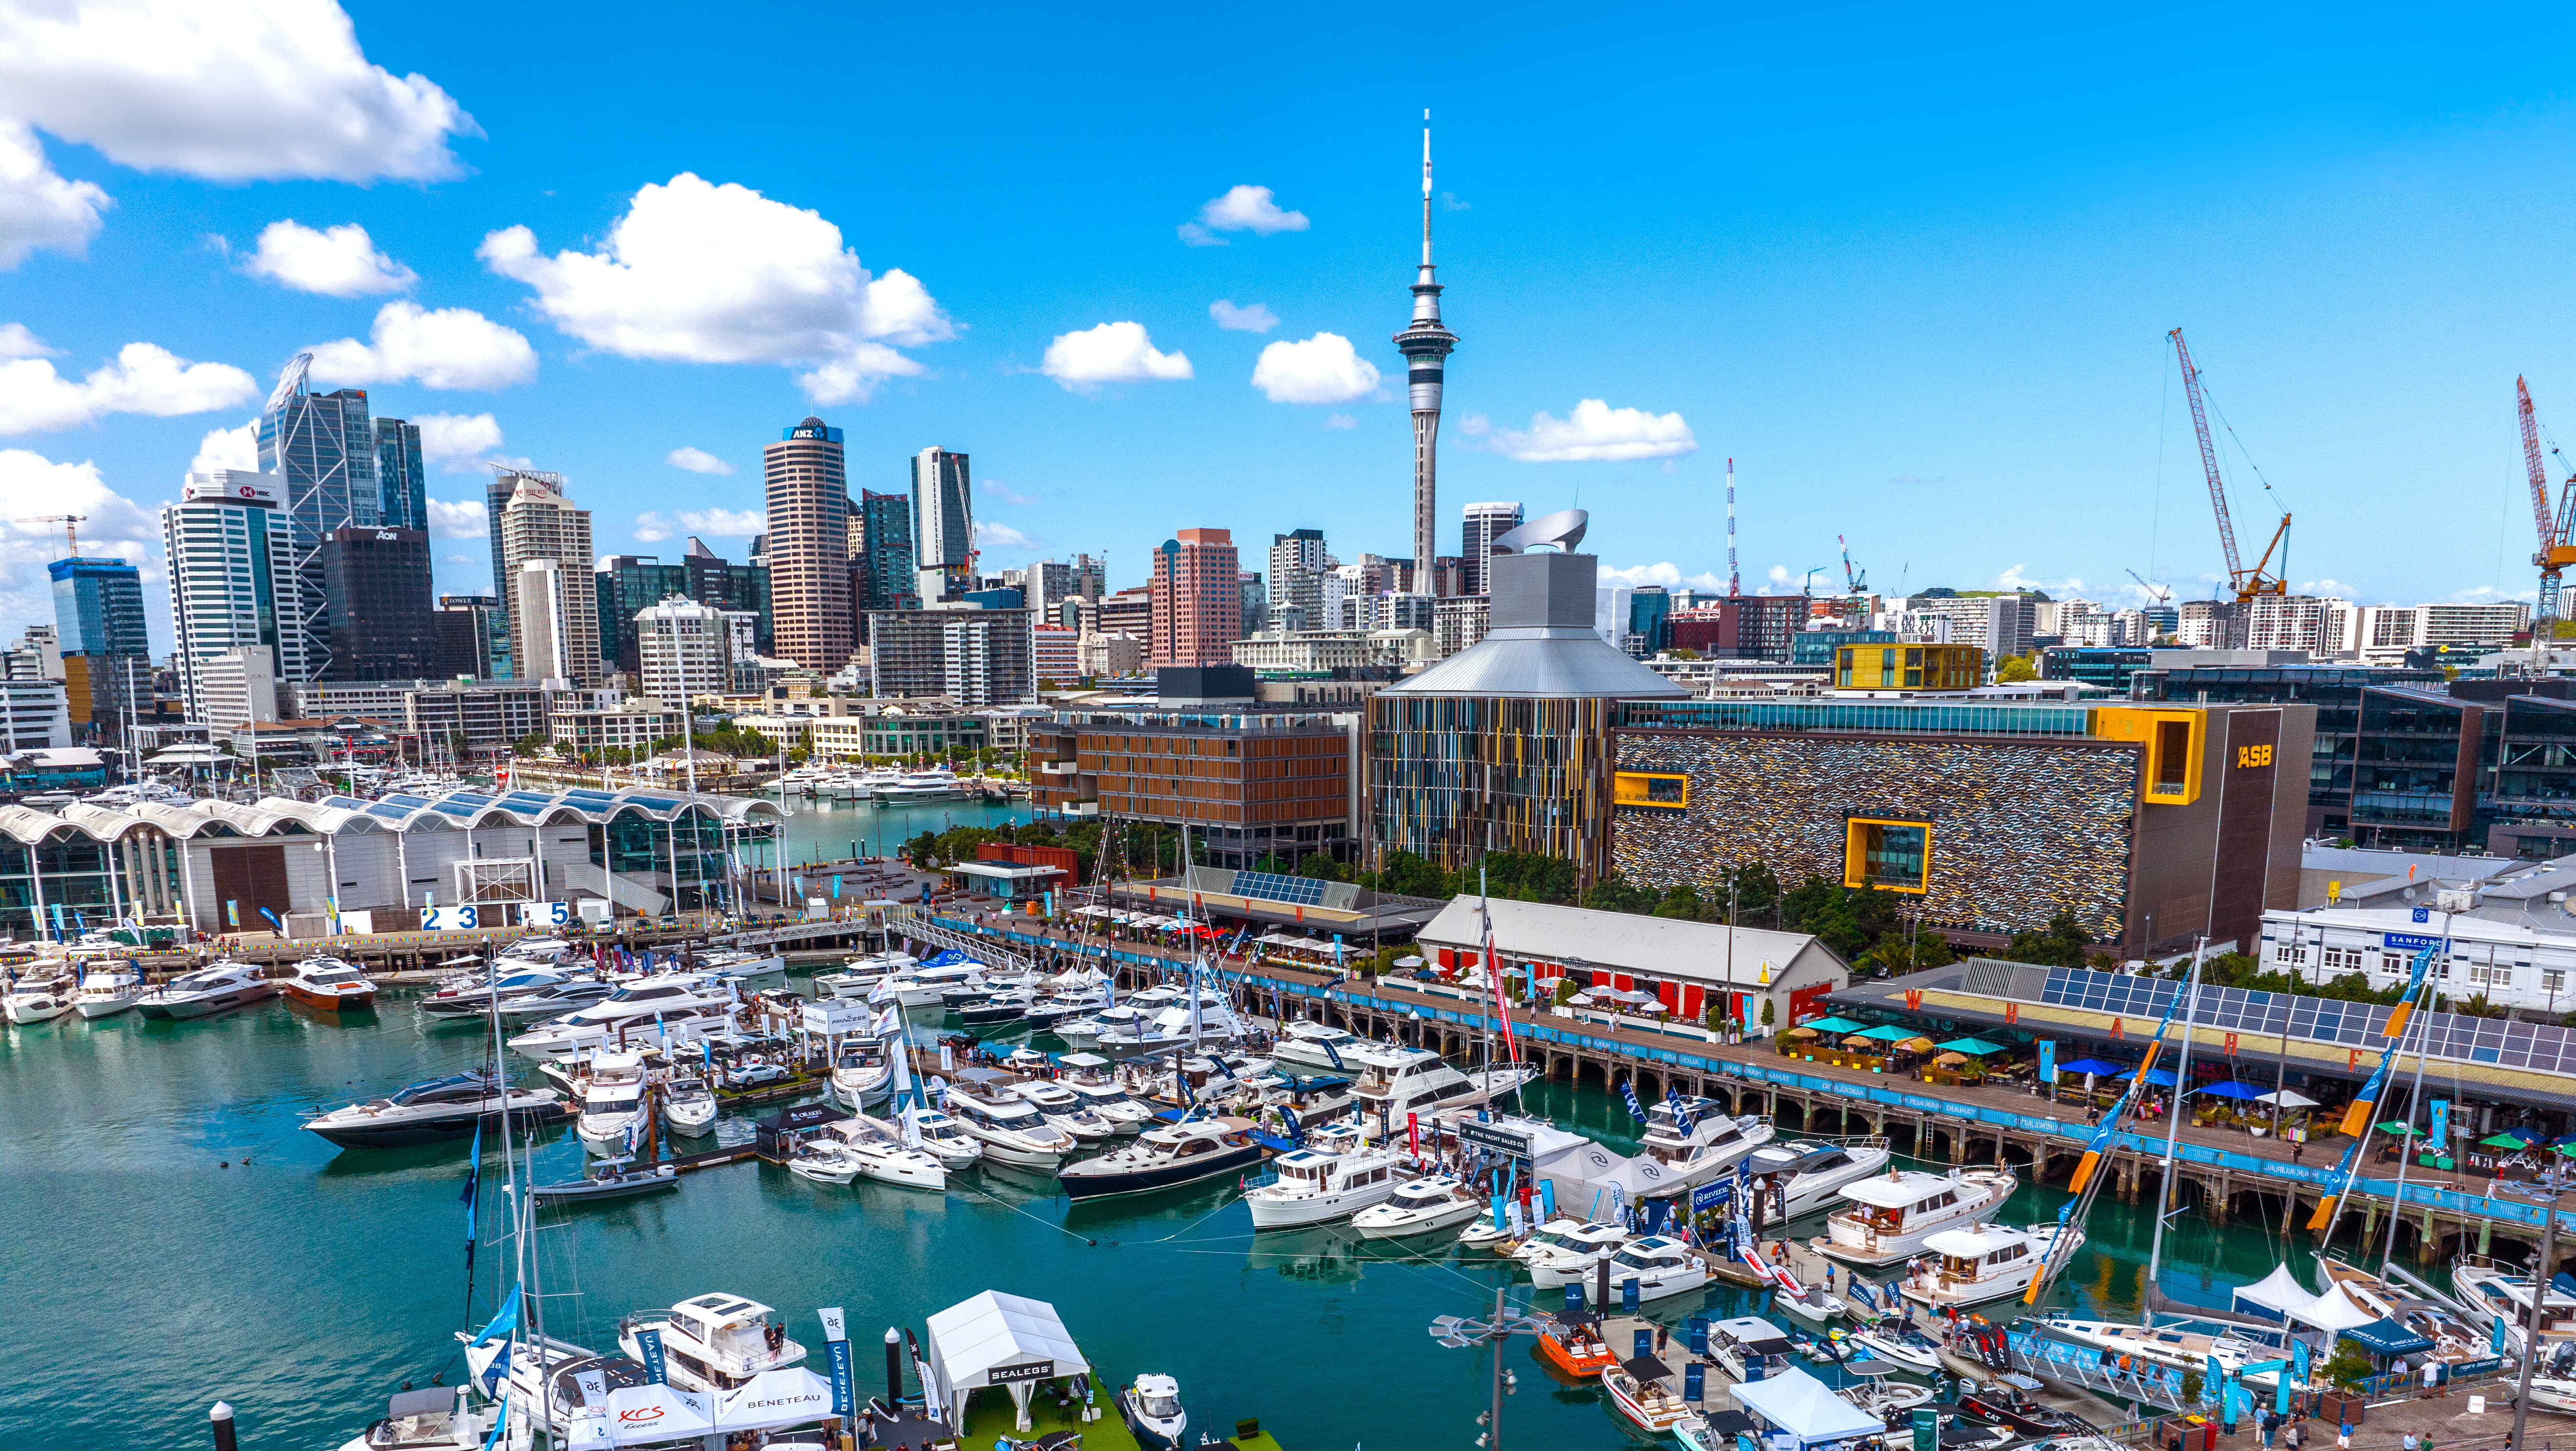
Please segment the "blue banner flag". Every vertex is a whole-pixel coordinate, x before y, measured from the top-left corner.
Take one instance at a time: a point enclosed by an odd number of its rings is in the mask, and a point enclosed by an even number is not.
[[[520,1312],[522,1288],[514,1286],[502,1309],[470,1344],[479,1346],[497,1338],[506,1337],[517,1328]]]
[[[1624,1080],[1621,1085],[1621,1092],[1626,1105],[1633,1116],[1642,1121],[1647,1118],[1647,1113],[1642,1107],[1636,1094],[1632,1080]]]
[[[666,1359],[659,1329],[639,1328],[636,1333],[637,1347],[649,1384],[667,1384]]]
[[[2430,1119],[2427,1139],[2430,1151],[2438,1155],[2445,1151],[2449,1136],[2448,1120],[2451,1100],[2436,1098],[2430,1101]]]
[[[1694,1119],[1686,1103],[1676,1089],[1668,1086],[1666,1102],[1671,1109],[1680,1132],[1686,1137],[1694,1131]]]
[[[846,1339],[828,1341],[827,1346],[834,1416],[847,1418],[855,1411],[851,1346]]]
[[[478,1235],[481,1122],[477,1119],[467,1177],[460,1198],[467,1209],[467,1221],[465,1241],[465,1263],[468,1275],[468,1293],[470,1301],[474,1262]]]
[[[1705,1211],[1722,1208],[1727,1205],[1731,1197],[1732,1183],[1723,1179],[1693,1187],[1691,1207],[1694,1214]]]
[[[2056,1046],[2054,1040],[2040,1039],[2037,1044],[2038,1052],[2038,1077],[2041,1082],[2052,1084],[2057,1083]]]
[[[492,1361],[486,1367],[481,1381],[486,1397],[502,1395],[501,1388],[506,1382],[512,1358],[513,1345],[505,1340]]]
[[[2311,1350],[2306,1340],[2292,1338],[2292,1352],[2293,1370],[2296,1377],[2304,1386],[2310,1379]]]

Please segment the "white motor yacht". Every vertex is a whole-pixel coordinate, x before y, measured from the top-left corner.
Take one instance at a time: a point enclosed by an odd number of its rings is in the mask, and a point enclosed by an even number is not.
[[[689,1043],[731,1023],[734,1001],[721,984],[695,973],[670,973],[637,980],[619,987],[602,1000],[541,1023],[507,1040],[511,1049],[533,1059],[548,1060],[581,1056],[605,1047],[614,1048],[627,1041]]]
[[[466,1073],[414,1083],[389,1096],[312,1115],[301,1126],[342,1148],[397,1147],[464,1138],[481,1127],[498,1127],[505,1115],[523,1125],[560,1122],[566,1112],[555,1089],[512,1084],[505,1094],[490,1074]]]
[[[894,1121],[870,1118],[870,1121],[895,1134],[908,1145],[930,1155],[952,1172],[980,1160],[984,1153],[983,1142],[965,1131],[956,1120],[937,1110],[907,1105],[895,1117]]]
[[[1671,1192],[1709,1182],[1771,1141],[1776,1131],[1771,1121],[1756,1115],[1728,1116],[1717,1100],[1695,1096],[1669,1097],[1649,1108],[1639,1153],[1663,1166],[1668,1176],[1658,1187],[1658,1192]]]
[[[75,993],[63,979],[51,979],[41,983],[25,984],[0,997],[0,1014],[13,1024],[30,1025],[62,1017],[73,1012]]]
[[[978,982],[986,969],[984,964],[972,961],[957,961],[934,966],[919,966],[907,972],[885,978],[878,988],[907,1010],[945,1009],[947,992]]]
[[[702,1137],[713,1130],[720,1105],[702,1077],[687,1076],[671,1078],[665,1085],[661,1098],[663,1120],[670,1133],[691,1138]]]
[[[226,961],[181,976],[139,995],[136,1006],[145,1018],[196,1019],[240,1008],[278,995],[278,984],[262,975],[261,969],[249,964]]]
[[[1873,1355],[1905,1369],[1925,1374],[1937,1372],[1941,1367],[1939,1342],[1892,1319],[1883,1320],[1848,1331],[1847,1339]]]
[[[1354,1049],[1377,1046],[1344,1030],[1306,1021],[1297,1021],[1286,1024],[1273,1048],[1273,1056],[1278,1062],[1312,1070],[1328,1070],[1340,1073],[1357,1072],[1357,1067],[1351,1055]]]
[[[1458,1228],[1487,1210],[1487,1205],[1465,1190],[1454,1177],[1444,1175],[1417,1179],[1401,1185],[1383,1202],[1360,1211],[1352,1219],[1353,1228],[1365,1239],[1396,1239]]]
[[[601,1001],[616,990],[616,985],[596,978],[576,977],[537,987],[500,998],[496,1014],[507,1023],[554,1018]]]
[[[771,1307],[728,1293],[710,1293],[682,1301],[668,1310],[626,1317],[619,1322],[620,1348],[640,1359],[636,1330],[650,1328],[660,1330],[668,1381],[684,1389],[714,1392],[733,1391],[765,1371],[794,1366],[804,1361],[807,1349],[791,1338]]]
[[[1938,1259],[1919,1265],[1898,1284],[1899,1293],[1905,1300],[1938,1310],[1968,1307],[2011,1296],[2019,1296],[2042,1271],[2063,1233],[2073,1238],[2065,1253],[2079,1252],[2085,1239],[2083,1229],[2049,1223],[2018,1229],[1984,1222],[1929,1235],[1923,1248]]]
[[[891,1091],[893,1076],[893,1051],[884,1039],[852,1037],[843,1041],[834,1055],[830,1082],[834,1095],[846,1107],[853,1111],[883,1101]]]
[[[2458,1302],[2478,1320],[2479,1328],[2490,1330],[2501,1319],[2504,1344],[2509,1354],[2522,1356],[2533,1316],[2534,1283],[2531,1275],[2483,1255],[2462,1255],[2452,1263],[2451,1280]],[[2541,1294],[2541,1352],[2548,1353],[2555,1345],[2576,1339],[2576,1298],[2553,1286]]]
[[[1118,1395],[1119,1411],[1142,1451],[1178,1451],[1187,1423],[1187,1413],[1180,1403],[1177,1379],[1168,1375],[1142,1374]]]
[[[1129,1025],[1107,1024],[1092,1043],[1091,1051],[1118,1060],[1169,1051],[1232,1043],[1243,1036],[1243,1026],[1223,1000],[1213,993],[1202,993],[1195,1014],[1187,1001],[1175,1003]],[[1116,1010],[1104,1010],[1103,1019]]]
[[[1058,1060],[1066,1075],[1057,1081],[1096,1114],[1109,1123],[1117,1133],[1134,1133],[1152,1121],[1153,1111],[1122,1088],[1111,1074],[1109,1061],[1094,1054],[1068,1054]]]
[[[757,953],[740,949],[721,948],[696,953],[690,965],[691,970],[738,980],[746,993],[757,990],[782,988],[786,986],[787,964],[783,955]]]
[[[1846,1185],[1886,1170],[1892,1154],[1884,1137],[1838,1141],[1803,1140],[1785,1144],[1776,1141],[1763,1145],[1748,1157],[1749,1172],[1756,1178],[1771,1178],[1777,1183],[1783,1208],[1771,1217],[1781,1223],[1840,1202],[1838,1191]]]
[[[1623,1304],[1626,1284],[1635,1282],[1641,1302],[1692,1292],[1706,1285],[1711,1277],[1709,1262],[1703,1255],[1682,1242],[1661,1236],[1644,1236],[1626,1240],[1606,1256],[1610,1297]],[[1568,1282],[1598,1283],[1601,1261],[1587,1254],[1557,1254],[1531,1264],[1532,1285],[1540,1290],[1561,1289]]]
[[[1088,1015],[1061,1020],[1054,1027],[1054,1034],[1076,1049],[1088,1053],[1097,1046],[1103,1034],[1115,1028],[1125,1028],[1140,1022],[1149,1016],[1146,1011],[1129,1002],[1107,1007]]]
[[[507,971],[496,968],[492,974],[474,973],[441,984],[438,989],[419,1001],[420,1013],[433,1018],[484,1019],[491,1015],[496,998],[506,1007],[515,999],[570,981],[569,975],[551,968],[523,964]],[[600,983],[594,997],[607,995],[608,986]],[[575,1003],[556,1011],[568,1011]]]
[[[963,785],[951,770],[944,766],[927,770],[902,774],[891,782],[875,786],[872,793],[878,800],[893,804],[903,804],[956,799],[964,794]]]
[[[342,1451],[478,1451],[488,1437],[497,1413],[476,1413],[467,1386],[434,1386],[398,1392],[389,1398],[386,1415],[340,1447]]]
[[[1792,1346],[1785,1331],[1770,1322],[1756,1317],[1737,1317],[1713,1321],[1708,1332],[1708,1359],[1727,1372],[1729,1378],[1738,1382],[1772,1378],[1791,1365]]]
[[[1256,1230],[1299,1227],[1342,1219],[1386,1200],[1402,1184],[1398,1172],[1406,1157],[1392,1145],[1361,1145],[1344,1140],[1337,1146],[1300,1148],[1277,1158],[1273,1164],[1275,1180],[1248,1190],[1244,1196]]]
[[[911,955],[899,952],[852,958],[846,961],[841,971],[814,975],[811,982],[818,993],[831,997],[865,999],[882,980],[910,970],[919,964]]]
[[[1933,1234],[1982,1222],[2000,1210],[2019,1182],[2010,1169],[1963,1169],[1944,1174],[1900,1170],[1850,1183],[1837,1192],[1849,1205],[1828,1218],[1828,1235],[1811,1241],[1818,1250],[1851,1263],[1877,1267],[1912,1257]]]
[[[84,1019],[97,1019],[118,1015],[135,1008],[142,991],[140,974],[122,965],[110,964],[93,968],[85,974],[73,999],[73,1006]]]
[[[1612,1223],[1596,1223],[1560,1218],[1546,1222],[1507,1253],[1525,1265],[1556,1257],[1577,1257],[1588,1263],[1605,1258],[1616,1250],[1626,1237],[1624,1226]]]
[[[1066,1086],[1053,1080],[1033,1079],[1011,1085],[1011,1091],[1037,1108],[1047,1123],[1072,1134],[1078,1141],[1095,1142],[1115,1137],[1120,1130],[1109,1119],[1091,1109],[1084,1099]]]
[[[962,1083],[951,1088],[944,1108],[962,1130],[982,1143],[987,1161],[1021,1168],[1055,1171],[1078,1145],[1073,1134],[1047,1123],[1036,1107],[1004,1089],[985,1090]]]
[[[2217,1336],[2168,1326],[2145,1326],[2121,1321],[2089,1320],[2051,1315],[2025,1322],[2036,1334],[2087,1349],[2131,1356],[2172,1370],[2199,1371],[2215,1358],[2221,1369],[2250,1387],[2269,1390],[2277,1386],[2277,1372],[2266,1371],[2238,1375],[2239,1368],[2250,1363],[2277,1361],[2280,1350],[2234,1333]]]
[[[796,1142],[781,1161],[789,1172],[812,1182],[834,1185],[847,1185],[860,1174],[860,1160],[847,1143],[837,1138],[819,1137]]]
[[[947,1186],[947,1167],[940,1158],[923,1149],[906,1146],[900,1132],[875,1119],[858,1117],[829,1124],[825,1131],[853,1159],[861,1176],[906,1188],[943,1192]]]
[[[631,1148],[630,1139],[641,1136],[648,1110],[645,1061],[643,1053],[603,1052],[591,1057],[582,1091],[577,1131],[582,1141],[593,1148]]]
[[[1530,1064],[1493,1063],[1471,1076],[1428,1049],[1376,1044],[1352,1060],[1361,1065],[1352,1089],[1355,1108],[1390,1135],[1402,1128],[1411,1114],[1427,1122],[1435,1111],[1483,1105],[1515,1093],[1538,1074]]]

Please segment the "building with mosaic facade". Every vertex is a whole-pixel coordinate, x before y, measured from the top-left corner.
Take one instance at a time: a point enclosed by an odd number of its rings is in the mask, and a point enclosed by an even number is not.
[[[2296,904],[2312,706],[2111,706],[1959,700],[1827,700],[1638,702],[1620,707],[1611,726],[1612,864],[1626,881],[1662,890],[1687,881],[1710,893],[1733,865],[1758,861],[1789,887],[1813,877],[1901,894],[1901,912],[1965,945],[1994,945],[2070,910],[2090,938],[2131,955],[2187,949],[2198,934],[2243,945],[2258,941],[2263,911]]]

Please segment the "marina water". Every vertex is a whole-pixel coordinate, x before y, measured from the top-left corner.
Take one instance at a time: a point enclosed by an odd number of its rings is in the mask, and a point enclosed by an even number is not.
[[[0,1030],[0,1219],[16,1332],[0,1343],[0,1447],[168,1448],[204,1445],[206,1408],[219,1397],[237,1407],[243,1447],[326,1451],[364,1428],[402,1381],[457,1380],[454,1331],[491,1316],[510,1247],[497,1229],[498,1150],[487,1152],[485,1237],[471,1306],[464,1292],[464,1146],[342,1152],[297,1127],[303,1114],[479,1064],[489,1047],[479,1025],[427,1025],[406,992],[340,1022],[275,1003],[203,1022],[67,1019]],[[1346,1226],[1254,1236],[1231,1183],[1071,1210],[1046,1178],[983,1167],[940,1196],[871,1183],[829,1189],[752,1162],[698,1173],[666,1196],[544,1214],[539,1232],[550,1333],[610,1351],[617,1317],[722,1288],[779,1306],[797,1339],[819,1346],[815,1306],[846,1306],[867,1393],[876,1337],[988,1288],[1054,1301],[1085,1352],[1114,1385],[1147,1370],[1177,1375],[1194,1425],[1221,1435],[1253,1414],[1295,1451],[1470,1446],[1493,1352],[1439,1348],[1425,1331],[1432,1316],[1489,1311],[1495,1283],[1530,1289],[1489,1259],[1459,1260],[1446,1244],[1363,1248]],[[1620,1447],[1635,1440],[1593,1388],[1551,1381],[1522,1339],[1503,1351],[1520,1387],[1505,1403],[1505,1445]],[[2167,1292],[2215,1304],[2278,1262],[2278,1225],[2181,1219],[2166,1238]],[[2105,1196],[2091,1217],[2092,1242],[2050,1297],[2091,1312],[2134,1313],[2146,1260],[2150,1210]],[[1527,1105],[1624,1151],[1636,1126],[1613,1094],[1541,1084]],[[924,806],[903,812],[845,808],[795,818],[826,856],[847,851],[845,823],[916,832],[980,808]],[[1660,1318],[1743,1313],[1746,1293],[1726,1286],[1659,1304]],[[577,1174],[582,1147],[566,1126],[539,1139],[538,1183]],[[2013,1224],[2054,1216],[2062,1191],[2025,1187],[2000,1218]],[[724,1142],[749,1136],[748,1117],[727,1117]]]

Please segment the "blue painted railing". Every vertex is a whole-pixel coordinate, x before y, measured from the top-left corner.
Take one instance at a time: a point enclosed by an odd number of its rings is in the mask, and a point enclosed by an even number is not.
[[[1522,1038],[1625,1059],[1760,1082],[2052,1137],[2078,1145],[2089,1143],[2096,1129],[2074,1121],[1962,1103],[1918,1093],[1808,1074],[1777,1066],[1712,1057],[1677,1049],[1645,1048],[1541,1022],[1514,1019],[1513,1031]],[[2183,1162],[2324,1189],[2339,1181],[2333,1168],[2287,1162],[2177,1141],[2174,1155]],[[2409,1184],[2402,1186],[2402,1204],[2536,1227],[2544,1220],[2542,1206]],[[1411,1016],[1428,1005],[1379,996],[1338,983],[1304,985],[1232,969],[1215,969],[1216,977],[1297,998],[1320,998],[1377,1012]],[[1062,947],[1061,943],[1015,927],[1001,928],[933,913],[927,919],[957,931],[995,935],[1033,946]],[[2150,1158],[2162,1159],[2166,1146],[2162,1137],[2125,1132],[2116,1136],[2118,1145]],[[1113,947],[1107,949],[1110,960],[1169,971],[1173,963],[1162,955]],[[1434,1020],[1480,1030],[1489,1022],[1482,1012],[1439,1008],[1429,1010]],[[2400,1188],[2394,1179],[2357,1178],[2351,1193],[2389,1201]],[[2560,1213],[2561,1230],[2576,1230],[2576,1210]]]

